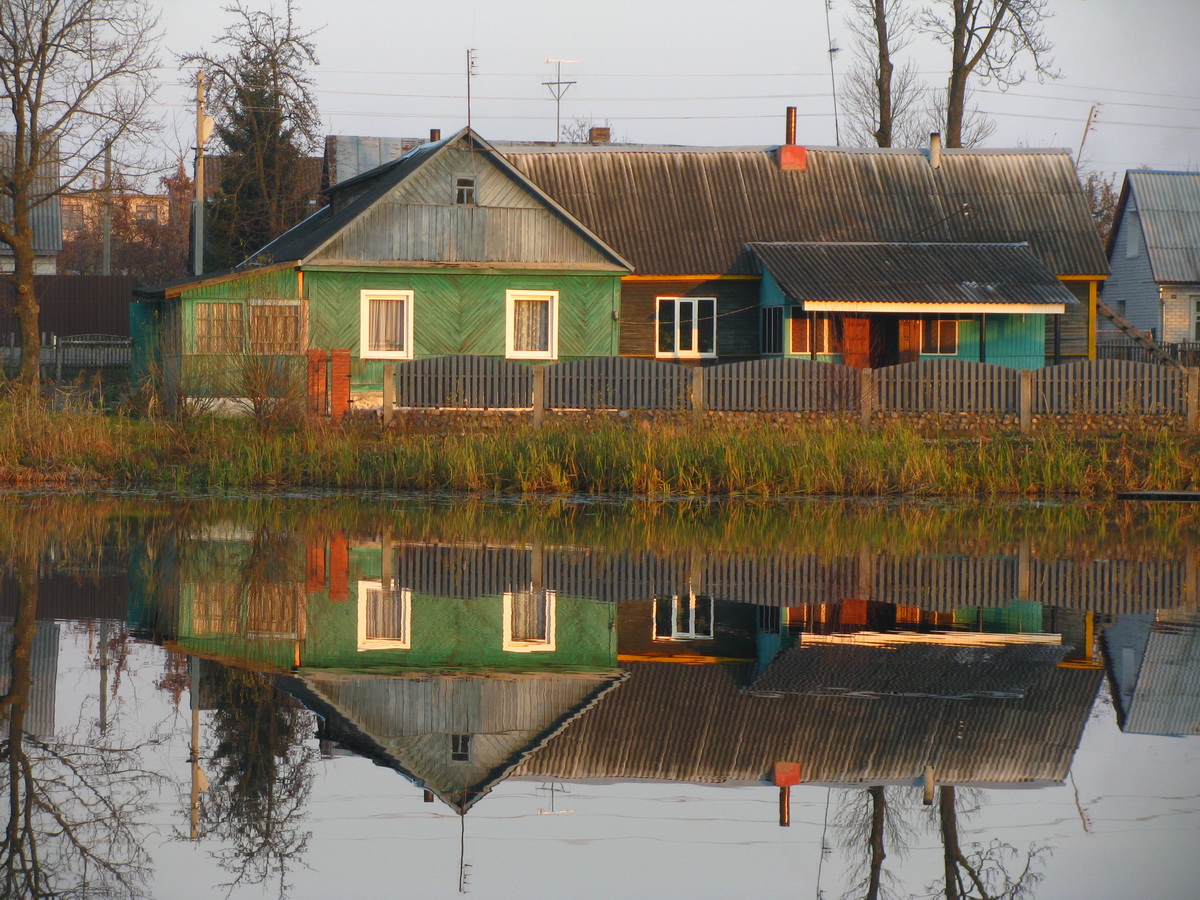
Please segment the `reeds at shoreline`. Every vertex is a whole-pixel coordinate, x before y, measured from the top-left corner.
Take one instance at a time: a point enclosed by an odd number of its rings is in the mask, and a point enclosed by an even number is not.
[[[899,421],[868,432],[854,423],[663,420],[654,423],[625,421],[551,422],[539,431],[517,423],[489,431],[460,430],[451,434],[384,432],[377,425],[359,424],[339,429],[320,423],[258,430],[247,420],[207,417],[181,422],[101,415],[92,410],[52,411],[40,402],[11,398],[0,399],[0,483],[11,485],[72,484],[207,488],[318,487],[517,494],[619,494],[649,497],[726,495],[764,497],[800,494],[859,496],[987,497],[1108,496],[1124,490],[1179,490],[1200,488],[1200,438],[1151,429],[1112,435],[1049,428],[1029,437],[1000,432],[973,436],[933,433]]]

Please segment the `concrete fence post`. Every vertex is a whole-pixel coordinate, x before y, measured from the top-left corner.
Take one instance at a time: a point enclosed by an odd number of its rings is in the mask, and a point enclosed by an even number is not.
[[[694,419],[698,423],[703,421],[706,408],[704,392],[704,368],[696,365],[691,371],[691,405]]]
[[[875,375],[873,370],[866,368],[860,370],[860,410],[862,427],[869,430],[872,426],[874,416],[877,406],[877,399]]]
[[[51,337],[53,347],[55,374],[55,384],[62,384],[62,348],[57,334],[52,334]]]
[[[545,390],[546,366],[534,366],[532,373],[532,425],[535,430],[541,428],[545,412]]]
[[[1019,409],[1019,420],[1020,432],[1027,435],[1032,432],[1033,386],[1033,370],[1024,369],[1019,372],[1019,395],[1018,399]]]
[[[1200,367],[1191,367],[1187,371],[1186,423],[1188,431],[1195,432],[1200,426]]]
[[[382,397],[381,401],[382,407],[382,423],[384,428],[389,427],[394,416],[396,377],[396,363],[385,363],[383,367]]]

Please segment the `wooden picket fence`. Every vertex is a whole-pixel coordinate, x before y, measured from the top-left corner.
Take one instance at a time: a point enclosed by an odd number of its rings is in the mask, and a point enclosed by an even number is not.
[[[1149,363],[1107,359],[1027,370],[961,360],[927,360],[875,370],[860,370],[837,364],[777,358],[689,368],[668,362],[622,357],[595,358],[535,366],[487,357],[449,356],[387,365],[385,379],[385,416],[390,418],[391,406],[412,409],[532,409],[538,422],[547,410],[716,411],[818,413],[858,413],[867,424],[875,414],[948,415],[962,414],[1013,417],[1028,431],[1033,417],[1087,415],[1126,417],[1162,416],[1183,417],[1193,429],[1200,417],[1200,369],[1185,370]]]

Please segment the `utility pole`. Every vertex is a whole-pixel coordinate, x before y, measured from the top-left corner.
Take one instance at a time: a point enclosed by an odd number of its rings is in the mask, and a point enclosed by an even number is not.
[[[1076,167],[1082,163],[1082,156],[1087,137],[1093,128],[1099,113],[1101,104],[1097,103],[1091,106],[1079,148],[1076,158]]]
[[[582,62],[578,60],[544,57],[544,63],[554,63],[556,67],[556,81],[542,83],[547,86],[556,102],[556,127],[554,143],[561,141],[561,100],[569,88],[577,82],[573,81],[563,81],[561,77],[561,66],[564,62],[576,64]]]
[[[106,276],[111,274],[111,241],[112,199],[112,173],[111,142],[105,146],[102,221],[102,274]]]
[[[204,235],[205,218],[204,213],[205,192],[204,171],[204,146],[211,134],[214,127],[214,120],[205,113],[205,101],[204,74],[202,70],[197,74],[197,101],[195,180],[195,195],[193,225],[193,275],[203,275]]]

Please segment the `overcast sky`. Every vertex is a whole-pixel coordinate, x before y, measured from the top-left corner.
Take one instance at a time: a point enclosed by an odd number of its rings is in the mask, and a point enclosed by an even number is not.
[[[799,107],[799,142],[816,147],[836,144],[824,0],[603,0],[594,4],[541,0],[444,0],[413,4],[389,0],[301,1],[300,23],[315,30],[321,65],[314,70],[318,101],[328,134],[423,137],[434,127],[447,134],[466,124],[465,63],[467,48],[477,48],[477,73],[472,83],[472,124],[486,139],[552,140],[555,106],[543,82],[554,80],[554,67],[544,57],[580,60],[562,65],[562,79],[573,81],[562,102],[563,122],[585,117],[612,123],[614,139],[643,143],[762,145],[781,142],[785,107]],[[1091,106],[1102,104],[1083,151],[1083,161],[1099,171],[1138,167],[1200,169],[1200,8],[1195,0],[1048,0],[1053,16],[1045,25],[1062,78],[1041,84],[1034,79],[1006,92],[980,84],[974,99],[998,126],[986,146],[1055,146],[1078,151]],[[232,19],[217,6],[188,0],[163,0],[161,22],[169,64],[173,53],[203,49]],[[192,90],[182,83],[191,74],[165,67],[160,102],[169,125],[165,145],[177,151],[193,144]],[[851,38],[844,22],[850,0],[833,0],[829,15],[838,77],[849,67]],[[944,85],[946,52],[926,39],[913,46],[928,85]]]

